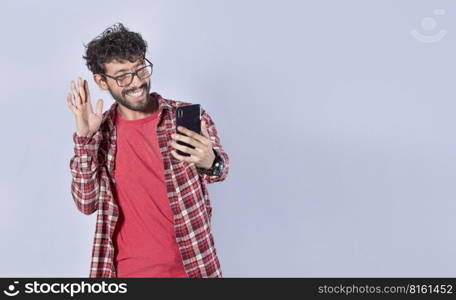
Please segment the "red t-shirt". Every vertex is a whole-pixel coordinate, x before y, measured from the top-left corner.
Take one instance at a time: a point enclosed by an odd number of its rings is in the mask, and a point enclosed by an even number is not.
[[[119,219],[114,233],[115,261],[118,277],[188,277],[185,271],[175,237],[173,215],[170,207],[164,180],[164,167],[162,158],[159,148],[156,133],[158,111],[147,117],[137,120],[125,120],[116,112],[115,122],[117,129],[117,150],[115,160],[115,174],[116,186],[114,194],[119,205]]]

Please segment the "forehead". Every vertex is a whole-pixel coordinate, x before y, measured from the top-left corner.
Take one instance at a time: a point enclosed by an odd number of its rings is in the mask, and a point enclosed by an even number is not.
[[[139,58],[131,62],[129,60],[123,59],[115,59],[109,62],[104,64],[105,65],[106,73],[109,74],[114,74],[123,72],[136,69],[134,68],[145,61],[144,60],[143,58]]]

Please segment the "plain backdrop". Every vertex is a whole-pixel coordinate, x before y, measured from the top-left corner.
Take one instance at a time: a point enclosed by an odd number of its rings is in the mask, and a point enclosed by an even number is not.
[[[60,1],[3,1],[0,13],[0,277],[88,277],[96,214],[85,216],[77,210],[70,193],[71,176],[69,162],[73,154],[74,116],[65,104],[69,83],[78,76],[88,79],[94,102],[100,97],[105,100],[104,111],[114,100],[96,86],[82,58],[84,45],[114,23],[121,22],[132,31],[140,32],[149,45],[147,56],[154,64],[152,90],[169,99],[199,103],[213,116],[225,150],[231,157],[230,173],[226,181],[208,186],[214,210],[212,221],[216,246],[224,277],[299,277],[456,276],[456,188],[456,104],[455,100],[456,8],[454,1],[378,0],[269,1],[247,0],[81,1],[74,2]]]

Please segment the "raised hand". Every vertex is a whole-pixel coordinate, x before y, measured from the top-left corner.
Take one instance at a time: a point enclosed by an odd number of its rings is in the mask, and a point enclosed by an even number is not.
[[[87,136],[98,131],[102,120],[103,99],[99,99],[96,104],[96,111],[94,112],[92,107],[90,94],[87,81],[79,77],[77,78],[77,87],[74,81],[71,81],[70,85],[71,91],[67,95],[67,105],[73,112],[75,116],[76,122],[77,134],[80,136]]]

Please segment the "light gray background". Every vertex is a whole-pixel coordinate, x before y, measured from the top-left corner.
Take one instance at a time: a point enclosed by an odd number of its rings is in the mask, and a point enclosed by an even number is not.
[[[231,157],[231,170],[227,181],[209,186],[213,207],[213,226],[216,245],[225,277],[394,276],[456,276],[455,196],[456,162],[455,76],[456,38],[454,1],[335,1],[105,1],[16,1],[3,1],[0,13],[1,108],[0,127],[0,277],[88,277],[96,214],[86,216],[78,212],[71,197],[69,161],[73,154],[72,134],[75,129],[74,117],[66,105],[69,82],[79,76],[89,79],[94,102],[99,96],[105,100],[104,111],[114,100],[96,87],[82,59],[83,45],[114,23],[120,21],[132,30],[140,32],[149,44],[148,56],[154,63],[152,89],[167,98],[202,104],[215,120],[224,147]],[[428,37],[446,29],[447,36],[433,43],[422,43],[409,33],[415,29]],[[423,17],[429,17],[436,21],[435,28],[429,19],[422,29]],[[444,15],[434,13],[434,9],[444,9]]]

